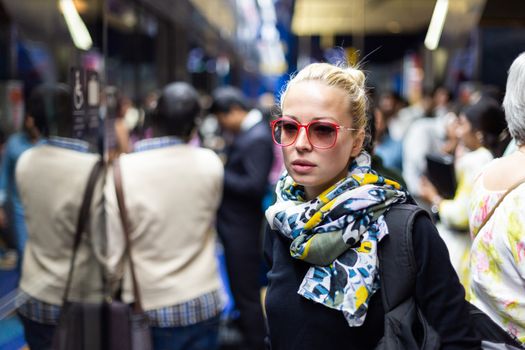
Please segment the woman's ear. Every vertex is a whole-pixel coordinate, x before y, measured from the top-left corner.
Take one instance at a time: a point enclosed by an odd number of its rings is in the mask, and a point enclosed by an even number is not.
[[[484,137],[482,132],[480,131],[476,131],[475,134],[476,138],[481,145],[482,145],[484,141]]]
[[[364,129],[360,129],[354,137],[353,142],[351,153],[351,157],[354,158],[358,156],[361,151],[362,151],[365,138],[365,131]]]

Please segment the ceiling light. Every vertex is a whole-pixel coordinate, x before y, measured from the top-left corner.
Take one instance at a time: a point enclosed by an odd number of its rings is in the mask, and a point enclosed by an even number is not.
[[[79,14],[72,0],[59,0],[59,6],[65,19],[68,29],[73,41],[74,45],[78,48],[82,50],[88,50],[92,47],[93,43],[89,32],[85,24]]]
[[[437,0],[434,10],[427,33],[424,43],[427,49],[431,50],[435,50],[438,46],[446,18],[447,13],[449,4],[449,0]]]

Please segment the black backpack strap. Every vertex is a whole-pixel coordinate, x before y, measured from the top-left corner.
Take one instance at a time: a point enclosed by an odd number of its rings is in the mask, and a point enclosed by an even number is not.
[[[415,220],[419,215],[425,215],[430,218],[426,211],[414,204],[394,204],[385,215],[385,219],[389,232],[389,234],[381,240],[378,250],[379,266],[379,271],[381,286],[381,292],[384,309],[388,312],[413,295],[417,270],[413,249],[412,236],[412,231]]]

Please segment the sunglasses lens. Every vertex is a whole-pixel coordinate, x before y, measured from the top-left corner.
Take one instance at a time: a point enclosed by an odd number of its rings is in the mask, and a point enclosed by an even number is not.
[[[285,146],[292,144],[297,136],[298,132],[298,127],[297,123],[293,121],[283,120],[277,120],[273,125],[273,137],[275,142],[280,145]]]
[[[327,148],[331,147],[335,143],[337,135],[337,130],[335,126],[331,124],[327,123],[319,122],[315,122],[310,125],[309,130],[309,138],[312,143],[315,147],[322,148]]]

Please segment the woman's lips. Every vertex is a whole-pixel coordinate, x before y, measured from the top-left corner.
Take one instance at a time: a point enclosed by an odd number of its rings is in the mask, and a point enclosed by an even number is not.
[[[307,161],[293,161],[291,164],[293,171],[299,174],[305,174],[310,172],[315,168],[315,164],[312,163]]]

